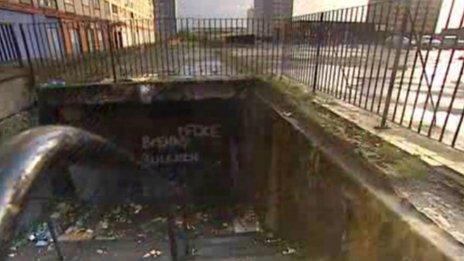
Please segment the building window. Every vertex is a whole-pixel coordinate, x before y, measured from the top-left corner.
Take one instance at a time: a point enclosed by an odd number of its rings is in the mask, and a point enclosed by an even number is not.
[[[83,14],[86,15],[90,15],[90,0],[82,0],[81,4],[82,3]]]
[[[50,53],[50,56],[55,59],[59,59],[62,58],[61,55],[63,48],[62,41],[60,35],[59,27],[58,25],[54,25],[47,28],[46,27],[47,33],[47,38],[48,42],[47,44],[57,51],[53,53]]]
[[[65,7],[65,11],[67,12],[71,12],[74,13],[75,11],[74,1],[72,0],[64,0]]]
[[[110,3],[107,1],[105,1],[104,4],[104,12],[105,16],[110,16],[111,11],[110,8]]]
[[[97,31],[97,36],[98,50],[104,50],[103,34],[102,31]]]
[[[89,29],[87,32],[87,34],[88,48],[89,52],[94,52],[96,48],[96,41],[94,31],[93,29]]]
[[[112,13],[117,15],[118,13],[118,7],[116,5],[112,4],[111,7]]]
[[[39,0],[39,6],[41,7],[48,8],[57,9],[57,4],[56,0]]]
[[[71,42],[73,54],[80,54],[81,52],[81,41],[79,33],[76,29],[71,29]]]
[[[100,0],[92,0],[92,4],[94,8],[95,9],[99,10],[100,8]]]

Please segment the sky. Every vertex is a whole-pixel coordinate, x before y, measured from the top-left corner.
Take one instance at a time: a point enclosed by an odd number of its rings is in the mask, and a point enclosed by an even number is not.
[[[177,12],[179,17],[212,18],[245,18],[247,9],[253,6],[253,0],[177,0]]]
[[[294,15],[300,15],[304,14],[317,12],[349,7],[356,6],[364,5],[368,3],[368,0],[315,0],[317,1],[311,0],[294,0]]]
[[[235,18],[246,17],[246,13],[247,9],[253,6],[253,0],[177,0],[178,16],[181,17],[191,17],[214,18],[222,18],[233,17]],[[310,0],[294,0],[294,14],[298,15],[311,12],[315,12],[334,9],[366,4],[369,0],[316,0],[318,1]]]
[[[177,0],[178,17],[218,18],[237,18],[246,17],[246,10],[253,6],[253,0]],[[294,15],[299,15],[316,12],[363,5],[367,4],[369,0],[294,0]],[[464,8],[464,0],[456,0],[454,9],[450,25],[450,27],[458,27],[462,11]],[[443,27],[446,22],[452,0],[444,0],[443,8],[441,16],[439,20],[438,31]]]

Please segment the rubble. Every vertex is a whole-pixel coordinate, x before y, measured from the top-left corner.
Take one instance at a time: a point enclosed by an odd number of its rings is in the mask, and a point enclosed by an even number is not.
[[[10,250],[11,251],[8,255],[9,258],[13,258],[17,256],[17,254],[18,248],[16,247],[11,247]]]
[[[163,254],[162,251],[157,250],[153,249],[155,250],[152,250],[147,253],[143,256],[144,259],[149,258],[156,258],[162,255]]]
[[[284,112],[284,116],[287,117],[287,118],[292,116],[294,114],[291,112]]]
[[[58,237],[58,241],[63,242],[70,242],[83,241],[90,240],[94,238],[94,231],[91,229],[79,228],[75,226],[72,226],[67,229],[64,234]]]
[[[32,242],[36,240],[36,238],[34,234],[30,234],[28,237],[28,240]]]
[[[290,247],[286,247],[288,248],[281,253],[284,255],[291,255],[296,254],[296,249]]]
[[[59,203],[53,213],[54,222],[61,227],[58,233],[58,242],[100,241],[113,241],[121,238],[133,239],[133,243],[141,246],[147,243],[153,244],[154,239],[165,242],[169,239],[167,235],[167,217],[163,215],[146,216],[141,214],[147,207],[131,203],[119,205],[102,212],[93,208],[65,203]],[[194,238],[200,236],[225,236],[244,233],[258,233],[253,243],[262,245],[269,244],[269,247],[276,248],[277,252],[284,255],[293,255],[297,253],[296,249],[288,246],[283,240],[275,238],[273,234],[264,232],[261,227],[258,216],[251,207],[238,207],[231,209],[223,209],[219,211],[215,208],[184,214],[182,209],[177,209],[174,220],[178,230],[184,232],[183,236]],[[53,255],[54,245],[46,223],[42,223],[25,236],[23,240],[33,243],[35,247],[40,247],[45,255]],[[143,259],[155,259],[163,255],[162,249],[151,249],[143,255]],[[94,255],[104,256],[108,254],[109,250],[101,246],[92,250]],[[198,251],[194,246],[190,246],[190,255],[194,256]],[[10,250],[12,256],[20,255],[16,247]],[[137,225],[127,225],[133,223]]]
[[[109,228],[109,225],[107,220],[103,220],[105,221],[100,221],[99,226],[99,228],[103,229],[104,230],[105,230]]]
[[[35,246],[38,247],[43,247],[48,246],[49,242],[48,241],[40,240],[36,242]]]
[[[137,215],[142,211],[143,207],[143,206],[136,204],[131,203],[130,206],[133,208],[134,212],[132,212],[136,215]]]
[[[233,220],[234,231],[236,234],[247,233],[260,232],[261,230],[260,225],[257,214],[251,209],[247,209],[244,214],[240,215]]]
[[[36,247],[43,247],[48,246],[51,241],[51,235],[48,229],[48,227],[46,223],[40,223],[39,225],[32,229],[32,230],[27,237],[27,241],[31,242],[32,244],[33,242]]]

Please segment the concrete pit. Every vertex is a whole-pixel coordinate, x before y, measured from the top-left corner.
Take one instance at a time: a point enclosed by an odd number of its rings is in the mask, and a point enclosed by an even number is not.
[[[64,243],[65,257],[86,260],[105,260],[109,258],[123,260],[139,259],[155,246],[163,251],[161,258],[167,258],[169,251],[164,225],[149,231],[131,224],[146,224],[160,217],[165,223],[166,199],[172,182],[180,182],[184,189],[183,199],[192,225],[204,224],[201,229],[192,229],[189,233],[191,248],[197,250],[194,259],[250,258],[254,260],[443,260],[464,258],[464,250],[459,243],[396,196],[378,169],[366,162],[341,139],[332,136],[325,126],[294,114],[284,95],[280,94],[266,82],[252,78],[226,81],[188,81],[53,88],[42,88],[39,95],[40,124],[70,125],[102,136],[135,155],[140,167],[136,170],[93,167],[76,163],[56,171],[68,174],[71,180],[45,184],[34,195],[51,197],[57,186],[72,186],[80,204],[90,204],[94,210],[92,215],[101,217],[114,211],[114,206],[126,206],[131,212],[135,206],[143,206],[142,216],[131,217],[131,223],[114,227],[114,231],[127,231],[113,240],[99,240],[94,236],[82,242]],[[26,244],[14,250],[16,260],[26,260],[30,255],[52,257],[55,253]],[[249,231],[237,224],[237,220],[248,220],[250,215],[254,217]],[[209,213],[207,224],[199,222],[202,214]],[[25,224],[36,219],[26,213]],[[97,227],[103,222],[97,219],[93,225]],[[93,232],[98,233],[98,228],[92,227]]]

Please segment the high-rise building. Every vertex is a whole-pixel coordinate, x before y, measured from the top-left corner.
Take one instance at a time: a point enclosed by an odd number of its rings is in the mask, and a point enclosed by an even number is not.
[[[254,0],[254,14],[255,22],[252,26],[253,30],[255,34],[261,37],[268,37],[274,35],[278,35],[282,33],[286,24],[285,19],[291,18],[293,14],[293,0]]]
[[[247,29],[248,33],[252,34],[256,31],[254,26],[253,25],[253,21],[255,18],[255,9],[253,8],[249,8],[247,11]]]
[[[13,24],[33,24],[25,28],[35,34],[25,34],[26,40],[22,38],[18,25],[13,28],[19,40],[19,46],[21,53],[25,53],[26,47],[37,50],[42,56],[56,57],[62,55],[72,55],[106,49],[109,37],[109,32],[116,48],[140,44],[150,38],[149,33],[154,32],[153,17],[153,0],[0,0],[0,22],[5,22]],[[112,25],[110,29],[105,25]]]
[[[282,19],[291,17],[293,13],[293,0],[254,0],[254,4],[255,14],[256,18],[261,19]]]
[[[157,17],[158,25],[157,25],[159,37],[162,38],[168,38],[176,34],[177,29],[176,10],[176,0],[155,0],[155,16]]]
[[[409,0],[409,8],[405,5],[399,5],[393,1],[389,2],[381,0],[370,0],[367,18],[368,22],[372,22],[378,25],[383,26],[383,30],[401,31],[402,21],[406,18],[406,28],[404,28],[405,33],[410,33],[412,28],[417,33],[431,34],[435,32],[440,14],[443,0]],[[411,26],[413,22],[415,26]]]
[[[128,19],[149,19],[153,17],[153,9],[152,0],[0,0],[0,21],[9,22],[38,22],[64,20],[110,20],[114,21]]]

